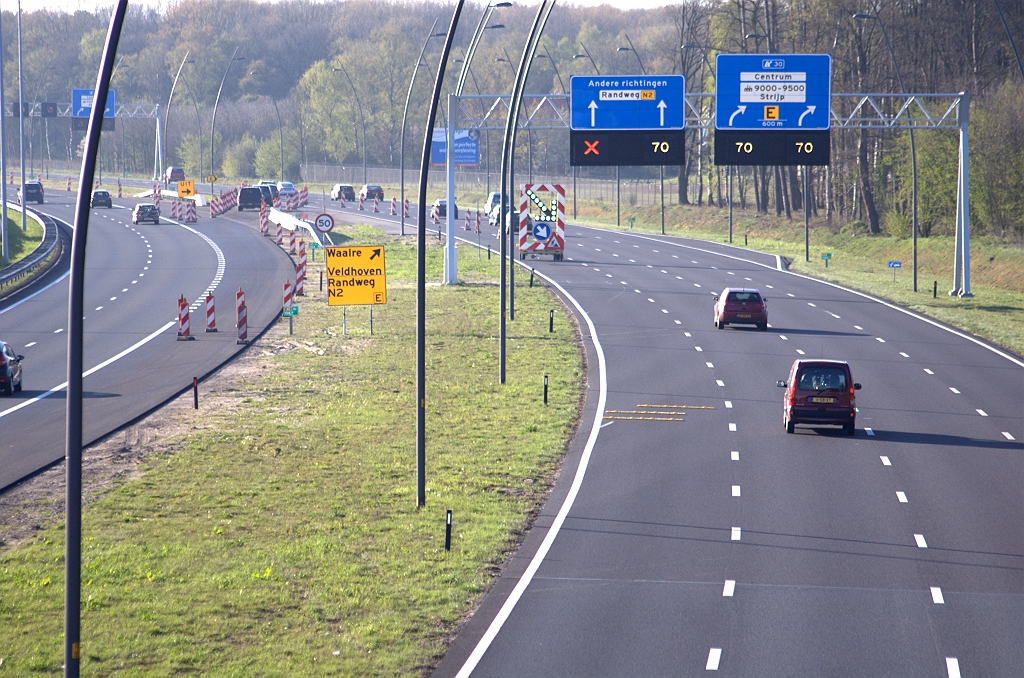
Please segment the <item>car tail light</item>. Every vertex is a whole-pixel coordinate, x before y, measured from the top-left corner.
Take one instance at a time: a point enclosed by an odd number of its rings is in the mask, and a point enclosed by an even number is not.
[[[8,362],[8,361],[5,355],[1,352],[0,353],[0,368],[3,368],[7,366]]]

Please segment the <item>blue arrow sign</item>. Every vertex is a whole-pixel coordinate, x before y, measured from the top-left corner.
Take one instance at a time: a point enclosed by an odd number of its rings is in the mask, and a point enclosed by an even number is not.
[[[575,130],[684,130],[684,99],[685,83],[682,75],[616,76],[571,76],[571,111],[570,128]]]
[[[547,241],[551,235],[551,228],[550,224],[546,223],[535,222],[533,229],[533,236],[538,241]]]
[[[95,89],[72,89],[72,117],[89,117],[92,111]],[[116,98],[114,89],[109,89],[104,114],[105,118],[115,118],[115,110]]]
[[[902,262],[900,261],[889,261],[888,263],[888,267],[893,269],[902,268]]]
[[[781,54],[765,55],[743,54],[719,54],[716,58],[716,129],[760,130],[771,129],[794,130],[825,130],[830,128],[831,56],[827,54]]]

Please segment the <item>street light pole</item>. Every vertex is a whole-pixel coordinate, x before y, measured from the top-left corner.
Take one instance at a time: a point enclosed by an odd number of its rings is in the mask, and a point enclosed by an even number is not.
[[[600,76],[601,74],[594,60],[587,49],[584,43],[580,42],[580,47],[584,50],[584,54],[576,54],[572,56],[573,60],[585,57],[589,59],[597,75]]]
[[[274,106],[279,124],[280,161],[281,163],[280,176],[279,180],[283,182],[285,179],[285,167],[283,147],[283,126],[276,98],[271,95],[270,97]],[[266,76],[258,67],[256,70],[251,72],[252,75],[260,75],[266,85],[267,83]]]
[[[19,202],[22,208],[22,227],[23,233],[27,228],[27,221],[25,217],[25,184],[26,178],[25,167],[24,120],[25,108],[24,104],[23,77],[22,36],[22,13],[20,0],[18,0],[18,86],[19,98],[18,107],[20,150],[20,198]]]
[[[201,117],[198,110],[197,99],[195,93],[188,82],[187,78],[183,77],[183,81],[185,84],[193,103],[195,112],[197,117],[197,133],[199,145],[199,161],[198,166],[201,172],[203,165],[203,153],[202,130]],[[123,140],[124,124],[121,125],[122,133],[122,147],[123,145]],[[194,63],[194,61],[190,61],[187,63]]]
[[[618,47],[616,51],[631,51],[636,57],[641,68],[642,74],[646,76],[646,70],[641,59],[640,59],[639,55],[633,46],[627,34],[623,33],[628,43],[629,43],[629,47]]]
[[[228,63],[223,77],[219,87],[212,116],[211,129],[211,166],[210,177],[215,176],[215,125],[217,112],[223,87],[231,65],[234,61],[239,60],[244,61],[244,58],[236,58],[238,47],[236,47],[231,58]],[[210,185],[211,195],[214,189],[212,179]]]
[[[444,36],[446,34],[434,34],[437,20],[436,17],[424,42],[416,62],[410,81],[403,115],[400,139],[400,191],[401,235],[405,236],[405,189],[404,176],[405,164],[404,160],[405,136],[410,101],[420,64],[430,39],[434,37]]]
[[[500,2],[486,6],[472,36],[457,83],[455,90],[456,95],[461,95],[465,84],[467,72],[468,72],[477,47],[483,35],[483,31],[493,27],[485,26],[494,8],[503,8],[512,6],[512,2]]]
[[[349,82],[354,94],[359,112],[362,132],[362,150],[363,172],[364,186],[367,181],[366,148],[365,123],[361,104],[358,93],[350,76],[347,70],[340,61],[340,68],[333,68],[334,72],[340,71],[344,73]]]
[[[5,266],[9,264],[9,243],[7,213],[7,163],[5,125],[0,125],[0,239],[2,239],[2,261]],[[2,116],[5,108],[4,103],[3,66],[2,20],[0,23],[0,116]]]
[[[168,104],[165,110],[163,129],[163,147],[167,148],[167,134],[169,117],[172,105],[173,97],[177,82],[190,53],[190,50],[187,50],[177,71],[173,81],[168,100]],[[165,174],[164,178],[165,184],[167,179]],[[202,166],[200,163],[200,172]]]

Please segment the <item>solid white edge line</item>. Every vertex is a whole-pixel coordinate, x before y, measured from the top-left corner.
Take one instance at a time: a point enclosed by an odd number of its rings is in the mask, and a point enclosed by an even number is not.
[[[861,297],[880,304],[974,343],[1024,368],[1024,362],[978,339],[953,328],[947,327],[936,321],[866,293],[839,284],[805,275],[781,268],[781,258],[777,255],[769,255],[765,253],[760,253],[776,257],[778,270],[790,275],[829,286]],[[630,236],[663,244],[697,251],[747,263],[772,270],[770,265],[736,256],[670,241],[661,240],[653,237],[608,229],[603,229],[575,224],[576,227],[615,233],[624,236]],[[699,242],[699,239],[690,239]]]
[[[607,391],[606,362],[594,323],[578,301],[553,279],[535,270],[537,275],[551,284],[570,300],[586,321],[598,357],[599,375],[599,396],[593,426],[584,449],[571,486],[541,544],[518,582],[457,674],[455,678],[468,678],[484,655],[530,583],[550,549],[580,490],[592,452],[597,440],[606,405]],[[456,238],[472,245],[476,244],[461,238]]]

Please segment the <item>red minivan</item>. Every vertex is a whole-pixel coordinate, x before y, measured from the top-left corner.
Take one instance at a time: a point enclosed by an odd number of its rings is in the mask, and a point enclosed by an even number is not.
[[[788,381],[778,381],[776,385],[787,389],[784,398],[784,425],[787,433],[793,433],[795,423],[813,426],[830,425],[841,425],[846,435],[854,435],[856,410],[855,391],[861,389],[861,384],[853,382],[849,364],[844,361],[796,359],[790,370]]]

